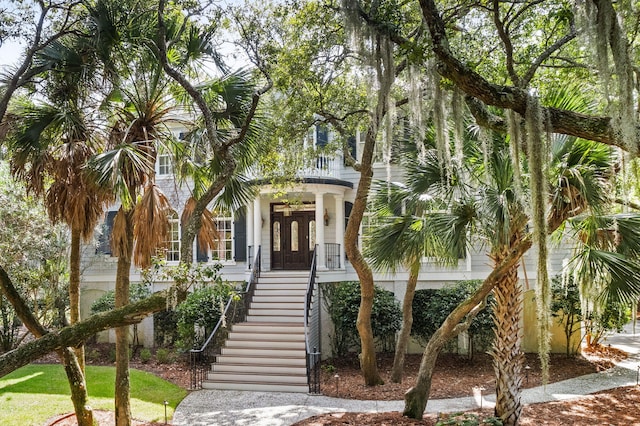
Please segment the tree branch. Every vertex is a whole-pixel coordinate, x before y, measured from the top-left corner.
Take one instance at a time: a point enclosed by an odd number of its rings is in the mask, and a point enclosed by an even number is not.
[[[526,112],[527,94],[524,90],[511,86],[498,85],[491,83],[485,78],[462,63],[450,50],[445,27],[434,0],[419,0],[423,15],[431,33],[433,51],[438,59],[438,70],[440,74],[451,80],[465,93],[478,99],[487,105],[513,110],[524,116]],[[628,145],[615,136],[611,117],[591,116],[556,108],[546,107],[544,111],[554,132],[578,137],[628,149]]]

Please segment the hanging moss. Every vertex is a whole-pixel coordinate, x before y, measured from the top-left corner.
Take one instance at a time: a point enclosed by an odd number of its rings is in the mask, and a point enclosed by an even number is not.
[[[512,159],[514,178],[514,187],[516,192],[516,196],[522,200],[521,156],[521,151],[520,147],[522,143],[524,143],[521,127],[522,123],[521,116],[517,113],[511,110],[507,110],[507,119],[509,138],[509,146],[511,161]]]
[[[552,294],[548,276],[547,263],[548,256],[546,240],[547,236],[546,217],[547,208],[546,203],[547,196],[545,175],[548,161],[548,147],[546,143],[547,139],[543,129],[543,114],[538,98],[529,95],[525,119],[530,175],[531,197],[531,215],[533,222],[534,241],[536,242],[538,250],[537,281],[536,292],[539,338],[539,354],[541,362],[543,384],[548,383],[549,365],[551,314],[550,310]]]
[[[479,126],[478,131],[478,137],[481,144],[481,149],[482,149],[484,169],[489,171],[489,164],[490,158],[492,151],[493,146],[491,142],[491,131]]]
[[[436,147],[441,165],[444,165],[444,170],[447,180],[451,175],[451,155],[448,138],[448,129],[446,117],[446,109],[445,105],[446,96],[440,84],[440,77],[435,68],[432,69],[434,93],[434,100],[433,117],[435,132],[435,137]]]
[[[408,106],[410,123],[413,130],[414,138],[416,145],[419,161],[423,162],[426,157],[426,149],[424,143],[426,132],[423,116],[423,109],[430,104],[429,96],[425,96],[425,91],[423,85],[423,74],[420,68],[414,64],[408,65],[408,89],[407,93],[408,99]]]
[[[637,117],[634,99],[638,94],[636,85],[634,81],[634,72],[629,50],[629,43],[623,29],[618,20],[618,15],[611,2],[604,1],[596,3],[595,11],[591,6],[591,2],[585,1],[581,23],[589,41],[588,45],[594,46],[594,52],[603,91],[608,103],[608,112],[611,116],[616,138],[623,143],[626,149],[633,153],[638,151]],[[635,17],[632,4],[625,2],[620,2],[620,8]],[[613,73],[611,67],[613,61]]]
[[[463,108],[463,95],[460,89],[455,85],[452,95],[452,104],[451,102],[454,143],[455,154],[454,157],[458,165],[461,165],[464,157],[463,148],[464,127]]]

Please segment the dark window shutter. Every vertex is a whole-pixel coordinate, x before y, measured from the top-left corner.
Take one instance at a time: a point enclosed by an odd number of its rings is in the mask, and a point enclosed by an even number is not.
[[[357,143],[356,138],[355,136],[351,136],[347,138],[347,147],[348,151],[354,159],[356,159],[357,153]],[[346,164],[346,157],[345,159],[345,166]]]
[[[328,143],[328,130],[326,126],[324,125],[317,125],[316,128],[316,146],[321,148],[326,146]]]
[[[203,250],[200,245],[198,237],[196,235],[196,258],[197,262],[208,262],[209,259],[208,250]]]
[[[346,201],[345,204],[344,208],[345,218],[345,230],[351,213],[353,207],[353,203]]]
[[[111,239],[114,221],[117,211],[108,211],[106,214],[105,220],[102,226],[101,234],[98,240],[98,244],[96,248],[96,254],[105,254],[112,255],[111,243]]]
[[[239,208],[235,213],[234,228],[233,226],[234,231],[235,249],[234,257],[236,261],[247,261],[247,240],[246,217],[246,213],[245,208]]]

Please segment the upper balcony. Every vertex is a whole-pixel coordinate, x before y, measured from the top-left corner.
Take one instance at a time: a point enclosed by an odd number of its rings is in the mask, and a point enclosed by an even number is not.
[[[296,152],[289,152],[281,156],[277,159],[265,165],[256,165],[247,173],[250,178],[257,179],[289,179],[294,180],[298,179],[313,178],[341,179],[344,168],[342,155],[339,153],[332,154],[309,150],[301,150]]]

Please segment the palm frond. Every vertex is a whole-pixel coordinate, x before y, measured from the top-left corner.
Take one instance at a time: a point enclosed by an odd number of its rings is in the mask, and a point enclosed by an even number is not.
[[[95,180],[96,184],[100,187],[111,189],[120,199],[125,208],[132,208],[134,203],[132,191],[138,188],[144,184],[147,176],[153,173],[155,165],[154,159],[142,145],[134,143],[135,144],[122,144],[117,146],[113,149],[93,157],[89,162],[87,167]]]
[[[151,264],[151,259],[158,249],[166,244],[169,228],[168,215],[172,210],[168,199],[155,184],[150,184],[145,187],[144,192],[134,211],[134,237],[135,243],[133,255],[133,260],[135,265],[143,269],[148,268]]]
[[[572,260],[570,264],[576,281],[581,284],[581,291],[583,295],[594,295],[603,304],[615,301],[629,304],[637,300],[640,296],[640,262],[618,253],[603,250],[599,250],[584,244],[581,249]]]
[[[201,226],[198,235],[198,243],[201,250],[206,251],[210,248],[214,248],[220,239],[220,233],[219,233],[215,218],[209,209],[204,209],[201,220]],[[181,223],[186,224],[193,215],[197,202],[192,196],[186,202],[181,218]]]

